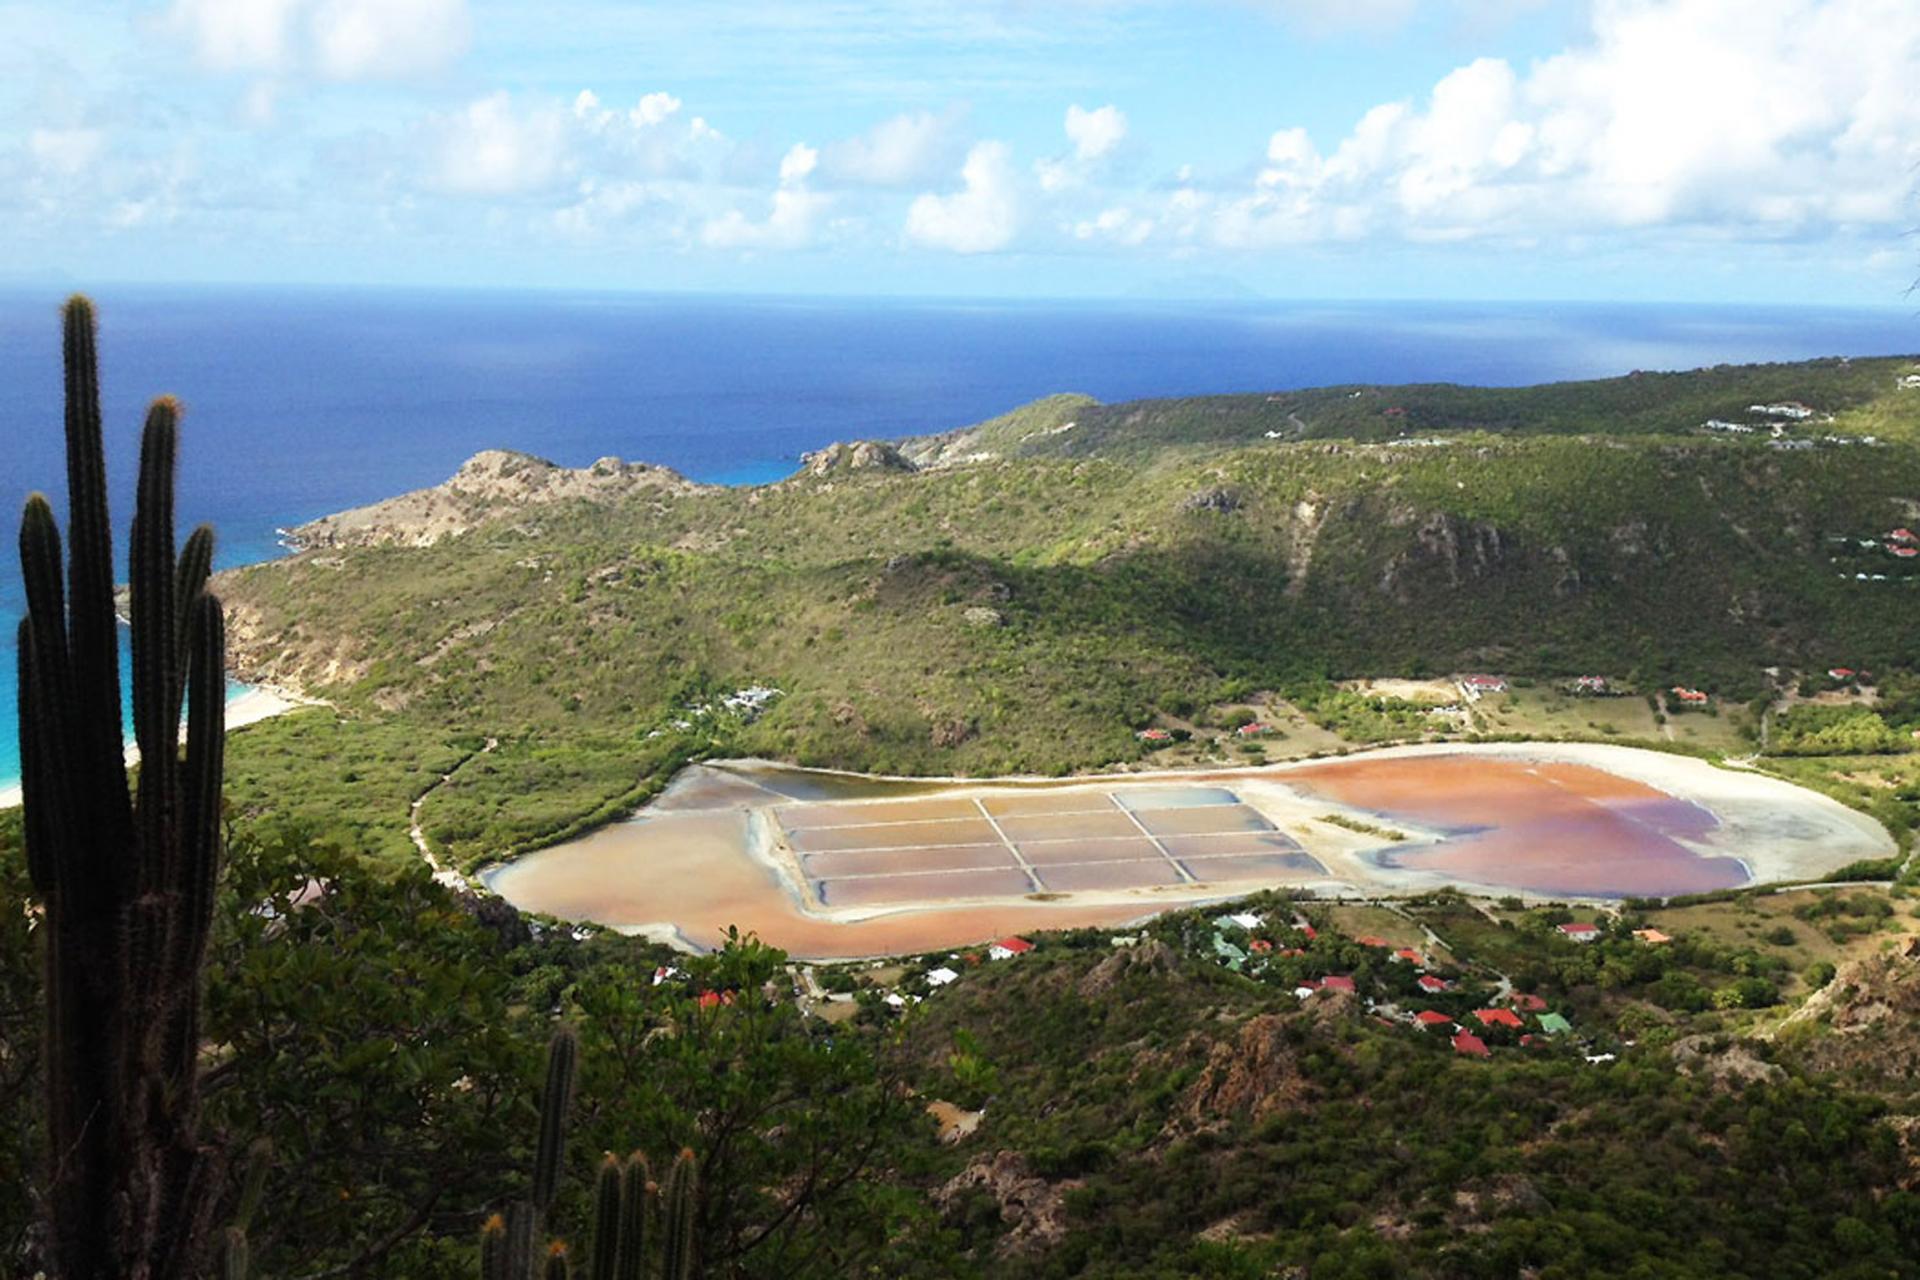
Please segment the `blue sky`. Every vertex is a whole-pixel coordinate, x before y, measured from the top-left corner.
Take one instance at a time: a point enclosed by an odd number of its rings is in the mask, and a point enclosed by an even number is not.
[[[561,0],[541,4],[488,0],[0,0],[0,279],[298,282],[959,295],[1562,298],[1899,304],[1920,265],[1911,229],[1920,221],[1920,5],[1910,0],[827,0]]]

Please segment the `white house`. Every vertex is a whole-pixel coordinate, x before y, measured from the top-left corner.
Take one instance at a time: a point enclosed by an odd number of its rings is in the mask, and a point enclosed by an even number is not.
[[[930,970],[926,975],[926,980],[929,986],[937,988],[942,987],[955,981],[960,976],[957,972],[944,966]]]

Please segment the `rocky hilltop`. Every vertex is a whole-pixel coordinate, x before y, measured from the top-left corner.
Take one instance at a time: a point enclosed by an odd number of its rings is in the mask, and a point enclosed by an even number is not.
[[[703,487],[667,468],[606,457],[583,469],[566,468],[539,457],[509,450],[487,450],[473,456],[445,483],[321,518],[290,530],[290,541],[300,550],[385,545],[425,547],[462,534],[493,515],[515,509],[567,501],[610,502],[647,494],[673,498],[699,491]]]

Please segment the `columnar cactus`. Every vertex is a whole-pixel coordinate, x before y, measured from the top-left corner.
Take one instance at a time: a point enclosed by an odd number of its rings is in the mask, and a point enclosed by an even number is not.
[[[637,1151],[624,1162],[610,1153],[603,1157],[595,1182],[594,1215],[587,1275],[595,1280],[690,1280],[697,1274],[697,1161],[692,1150],[682,1150],[672,1166],[664,1193],[652,1180],[645,1156]],[[482,1280],[534,1280],[534,1239],[554,1196],[564,1143],[565,1125],[578,1049],[572,1030],[557,1030],[550,1045],[532,1195],[510,1205],[506,1216],[492,1215],[482,1228],[480,1256]],[[566,1276],[565,1248],[553,1245],[549,1251],[545,1280]],[[663,1220],[659,1230],[653,1226],[656,1215]]]
[[[74,297],[63,314],[70,531],[63,584],[61,539],[47,500],[36,493],[26,504],[19,541],[29,609],[18,638],[26,852],[34,890],[45,910],[51,1273],[63,1280],[166,1280],[207,1275],[224,1161],[197,1133],[200,989],[219,858],[224,742],[224,637],[220,603],[206,591],[213,534],[203,526],[175,555],[173,506],[178,407],[170,398],[154,401],[146,418],[130,562],[134,722],[142,760],[136,796],[130,794],[123,754],[117,630],[93,310],[86,298]],[[186,758],[179,749],[182,700],[188,721]]]

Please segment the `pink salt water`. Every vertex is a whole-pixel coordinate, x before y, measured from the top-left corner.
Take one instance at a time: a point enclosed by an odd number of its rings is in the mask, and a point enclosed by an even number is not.
[[[1449,831],[1449,838],[1437,844],[1382,853],[1381,864],[1432,872],[1464,882],[1575,896],[1665,896],[1739,886],[1749,880],[1746,868],[1735,858],[1700,855],[1680,841],[1704,839],[1718,824],[1710,811],[1638,782],[1584,765],[1471,756],[1428,755],[1361,759],[1291,770],[1283,775],[1286,783],[1356,808]]]

